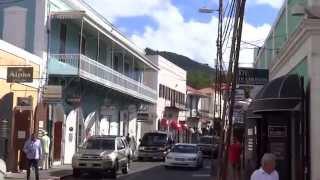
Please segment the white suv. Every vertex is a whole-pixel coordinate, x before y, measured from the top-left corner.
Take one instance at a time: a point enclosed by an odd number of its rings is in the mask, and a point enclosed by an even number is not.
[[[128,173],[129,165],[129,161],[128,159],[125,145],[120,137],[112,136],[93,136],[88,139],[80,149],[79,152],[75,153],[72,159],[73,176],[78,177],[85,172],[94,172],[111,173],[112,177],[116,178],[118,170],[121,169],[124,174]]]

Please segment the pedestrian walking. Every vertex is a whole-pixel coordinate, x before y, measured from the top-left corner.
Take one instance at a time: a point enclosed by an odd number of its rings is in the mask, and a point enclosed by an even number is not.
[[[261,168],[254,171],[252,175],[250,180],[279,180],[279,176],[278,173],[275,169],[276,163],[276,158],[273,154],[269,153],[265,153],[262,158],[261,161]]]
[[[130,139],[130,134],[128,133],[126,137],[126,142],[127,140],[128,144],[130,144],[131,138]]]
[[[43,131],[43,136],[41,138],[42,148],[43,152],[41,167],[42,169],[47,170],[49,167],[49,153],[50,143],[50,139],[47,132],[45,131]]]
[[[240,180],[241,172],[240,174],[241,161],[240,163],[241,149],[241,145],[237,137],[233,137],[232,142],[229,146],[229,150],[228,154],[229,160],[231,166],[232,174],[232,179],[235,180]]]
[[[27,173],[27,180],[31,179],[30,178],[30,171],[33,166],[35,172],[36,180],[39,180],[39,168],[38,163],[42,156],[42,148],[41,141],[36,137],[35,133],[32,133],[30,137],[31,138],[28,138],[24,145],[23,151],[24,151],[27,157],[28,162]]]

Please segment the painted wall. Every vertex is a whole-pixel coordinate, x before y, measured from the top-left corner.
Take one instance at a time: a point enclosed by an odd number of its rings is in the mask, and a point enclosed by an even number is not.
[[[35,14],[36,4],[36,0],[31,0],[27,1],[22,1],[14,3],[6,4],[0,4],[0,38],[30,52],[34,52],[34,47],[35,21],[36,19]],[[16,33],[12,33],[13,28]]]
[[[270,63],[274,63],[274,61],[277,61],[277,56],[291,35],[296,31],[298,26],[301,22],[304,16],[295,16],[291,14],[292,7],[298,4],[305,5],[307,4],[307,0],[288,0],[284,2],[282,7],[279,11],[278,16],[274,23],[264,44],[259,53],[255,58],[256,66],[262,68],[269,67]],[[315,0],[308,0],[313,2],[317,0]]]

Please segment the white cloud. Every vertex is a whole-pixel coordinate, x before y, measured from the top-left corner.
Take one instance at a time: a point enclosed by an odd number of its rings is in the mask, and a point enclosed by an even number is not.
[[[283,4],[284,0],[255,0],[257,1],[256,4],[262,4],[269,5],[274,8],[278,9],[281,8],[282,4]]]
[[[114,19],[118,17],[128,17],[144,15],[151,17],[157,24],[156,28],[145,26],[143,34],[135,33],[129,38],[141,48],[149,47],[156,50],[173,52],[187,56],[202,63],[210,64],[212,67],[214,64],[214,60],[216,56],[216,43],[218,19],[214,16],[206,23],[193,20],[186,21],[176,7],[172,4],[170,0],[116,0],[118,1],[110,0],[89,0],[95,3],[95,8],[100,5],[105,10],[101,12],[104,16]],[[242,40],[251,42],[258,40],[262,42],[267,35],[270,29],[270,25],[263,25],[259,27],[255,27],[245,22],[244,25]],[[249,63],[253,61],[253,49],[242,49],[240,56],[240,63]],[[224,57],[225,61],[228,61],[228,50]],[[247,47],[254,47],[252,46],[244,45]]]
[[[139,16],[148,15],[156,9],[158,9],[165,5],[170,1],[168,0],[85,0],[88,4],[92,6],[106,18],[110,21],[113,22],[117,19],[116,18],[122,17],[126,17]]]

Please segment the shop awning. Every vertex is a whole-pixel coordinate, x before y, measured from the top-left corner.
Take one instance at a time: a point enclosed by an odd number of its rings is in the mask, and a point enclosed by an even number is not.
[[[271,81],[264,86],[257,95],[251,104],[249,109],[251,109],[253,113],[273,112],[282,111],[295,111],[300,110],[297,107],[300,103],[302,99],[303,87],[302,81],[300,76],[293,74],[295,75],[288,75],[280,77]]]

